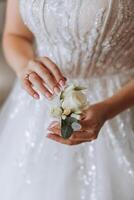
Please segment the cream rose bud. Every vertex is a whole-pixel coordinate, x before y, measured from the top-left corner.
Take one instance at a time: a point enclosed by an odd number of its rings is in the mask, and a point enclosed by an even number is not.
[[[73,112],[77,112],[77,111],[85,109],[85,108],[87,105],[87,99],[85,95],[80,91],[78,90],[79,91],[75,90],[71,90],[73,91],[69,91],[67,95],[64,98],[62,103],[62,107],[65,111],[65,109],[69,109]]]
[[[51,113],[52,116],[55,117],[61,117],[62,113],[62,109],[58,107],[54,107],[56,108],[52,108]]]
[[[72,117],[78,120],[82,119],[81,118],[80,114],[78,114],[72,113],[71,116]]]
[[[62,115],[61,117],[64,121],[67,117],[66,115]]]
[[[66,109],[63,111],[63,115],[67,115],[66,116],[70,115],[71,111],[71,109]]]

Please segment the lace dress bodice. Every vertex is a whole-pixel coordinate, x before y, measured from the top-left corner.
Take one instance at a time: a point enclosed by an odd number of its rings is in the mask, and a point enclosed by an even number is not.
[[[35,37],[37,46],[37,52],[39,56],[46,56],[50,58],[70,77],[76,77],[87,78],[91,76],[100,76],[109,74],[113,74],[130,69],[134,69],[134,0],[20,0],[20,8],[23,19],[25,23],[33,33]]]

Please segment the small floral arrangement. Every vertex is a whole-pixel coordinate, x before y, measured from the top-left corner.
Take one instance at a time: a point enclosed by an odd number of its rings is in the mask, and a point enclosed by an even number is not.
[[[86,88],[78,86],[74,84],[73,84],[64,88],[64,90],[60,93],[59,100],[59,105],[52,108],[51,110],[51,114],[52,116],[57,118],[60,119],[61,129],[61,134],[63,138],[67,139],[71,136],[73,132],[81,129],[81,125],[80,125],[79,121],[81,117],[81,113],[89,106],[89,101],[88,103],[85,93],[84,95],[84,91]]]

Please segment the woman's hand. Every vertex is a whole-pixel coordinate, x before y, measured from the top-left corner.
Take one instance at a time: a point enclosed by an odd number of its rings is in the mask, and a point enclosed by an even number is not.
[[[95,140],[98,137],[100,130],[106,121],[107,112],[107,108],[104,102],[102,102],[90,106],[81,116],[81,118],[80,123],[82,127],[80,131],[75,131],[69,139],[65,139],[61,137],[61,133],[60,126],[58,123],[59,122],[54,122],[50,125],[48,129],[50,132],[47,136],[48,138],[56,141],[63,144],[70,145],[76,145],[81,143],[88,142]]]
[[[65,85],[66,79],[62,74],[61,72],[55,63],[54,63],[47,57],[41,57],[43,58],[38,58],[34,60],[29,61],[28,65],[24,69],[19,75],[20,78],[22,83],[23,88],[34,98],[39,100],[39,96],[38,91],[46,97],[46,98],[51,99],[53,95],[59,93],[62,86],[63,87]]]

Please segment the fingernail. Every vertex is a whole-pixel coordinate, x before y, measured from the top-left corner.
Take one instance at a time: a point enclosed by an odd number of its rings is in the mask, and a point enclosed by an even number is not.
[[[58,125],[58,122],[56,121],[54,122],[53,122],[47,127],[51,127],[50,128],[57,126],[55,125]]]
[[[48,99],[51,99],[52,95],[49,93],[47,93],[45,94]]]
[[[51,138],[51,134],[47,134],[46,136],[47,138]]]
[[[39,95],[38,94],[34,94],[34,98],[37,99],[39,99]]]
[[[59,83],[61,87],[65,86],[65,81],[61,80],[60,81]]]
[[[55,94],[59,94],[60,90],[58,87],[55,87],[54,90]]]

